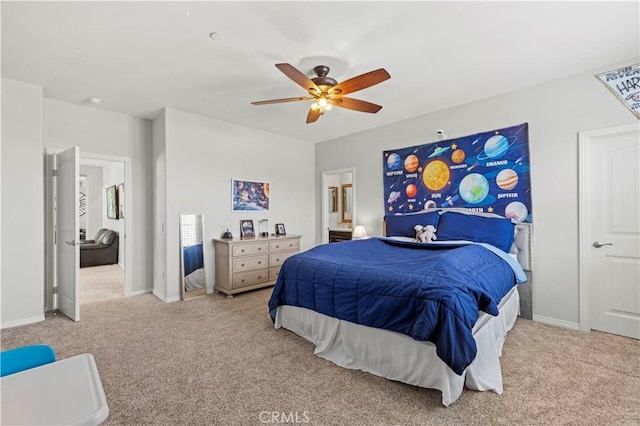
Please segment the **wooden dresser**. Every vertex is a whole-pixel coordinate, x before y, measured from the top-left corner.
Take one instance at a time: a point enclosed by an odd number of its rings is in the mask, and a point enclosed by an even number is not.
[[[329,243],[334,242],[347,241],[352,239],[352,230],[350,229],[339,229],[341,230],[333,229],[329,229]]]
[[[283,236],[257,237],[249,239],[213,239],[215,252],[215,281],[214,290],[221,292],[230,297],[238,293],[268,286],[275,284],[279,270],[284,260],[300,251],[300,235],[286,235]]]

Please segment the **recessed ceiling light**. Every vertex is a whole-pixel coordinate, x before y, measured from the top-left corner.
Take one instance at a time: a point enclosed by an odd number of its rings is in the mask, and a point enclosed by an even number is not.
[[[211,32],[209,35],[209,37],[213,40],[219,40],[223,38],[222,34],[215,32]]]
[[[103,99],[93,96],[89,96],[86,100],[87,103],[90,103],[96,105],[100,105],[103,103]]]

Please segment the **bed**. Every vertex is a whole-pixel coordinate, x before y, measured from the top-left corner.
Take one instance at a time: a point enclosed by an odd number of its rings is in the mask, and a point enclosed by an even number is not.
[[[346,368],[357,369],[393,380],[441,391],[443,405],[448,406],[460,396],[465,385],[470,389],[502,393],[502,379],[499,359],[506,334],[512,327],[519,313],[519,297],[517,285],[526,281],[524,270],[530,270],[531,226],[525,222],[517,224],[496,215],[456,209],[441,209],[400,216],[386,216],[385,221],[385,236],[353,241],[321,245],[285,260],[269,302],[269,311],[276,327],[290,330],[315,344],[315,354]],[[414,226],[418,224],[435,226],[437,240],[428,244],[416,243]]]
[[[205,286],[205,275],[203,259],[203,243],[193,245],[184,247],[183,249],[184,281],[185,290],[189,291],[201,288]]]

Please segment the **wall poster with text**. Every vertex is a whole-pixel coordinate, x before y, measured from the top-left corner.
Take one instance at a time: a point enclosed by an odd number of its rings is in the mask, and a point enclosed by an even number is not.
[[[532,222],[529,148],[528,143],[528,123],[520,125],[422,145],[383,151],[385,215],[404,214],[431,208],[462,207],[481,212],[495,213],[518,222]]]

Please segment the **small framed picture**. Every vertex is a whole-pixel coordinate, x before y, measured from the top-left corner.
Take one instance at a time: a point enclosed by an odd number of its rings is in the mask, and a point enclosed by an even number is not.
[[[254,228],[253,224],[253,220],[240,220],[240,234],[242,238],[253,237],[255,236]]]
[[[112,186],[108,187],[107,186],[106,191],[107,217],[109,219],[118,219],[117,200],[117,189],[115,185]]]
[[[286,232],[285,227],[283,223],[279,223],[275,225],[276,236],[277,235],[286,235]]]

